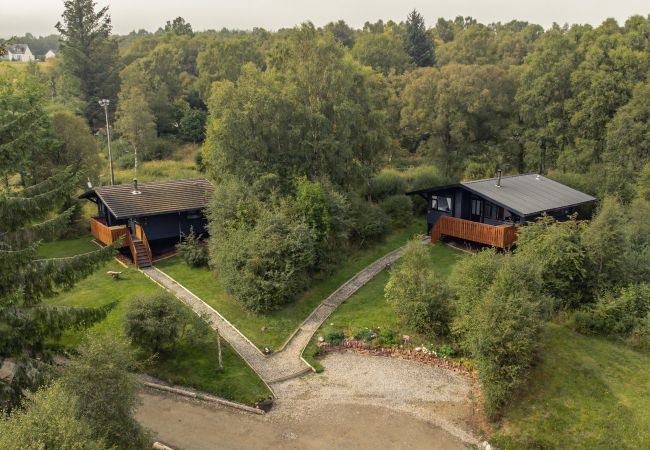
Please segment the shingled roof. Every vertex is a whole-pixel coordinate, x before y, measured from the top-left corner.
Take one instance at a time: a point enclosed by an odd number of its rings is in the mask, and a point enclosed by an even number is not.
[[[134,185],[130,184],[97,187],[84,193],[80,198],[97,198],[106,205],[113,215],[118,219],[141,217],[170,213],[202,209],[207,207],[214,189],[210,182],[204,179],[187,179],[168,181],[154,182],[138,184],[138,194],[134,194]]]
[[[522,217],[535,215],[543,212],[568,208],[596,201],[596,198],[538,174],[522,174],[524,175],[505,176],[501,178],[500,186],[497,186],[497,178],[492,178],[474,181],[464,182],[452,185],[431,188],[407,193],[412,194],[428,193],[454,187],[462,187],[505,208]]]

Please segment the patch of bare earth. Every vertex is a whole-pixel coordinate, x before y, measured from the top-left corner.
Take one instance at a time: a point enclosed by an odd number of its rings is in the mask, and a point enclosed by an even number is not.
[[[157,439],[175,448],[198,449],[225,448],[239,449],[266,448],[312,449],[339,448],[354,449],[377,448],[414,448],[465,449],[467,444],[476,444],[478,440],[473,433],[472,380],[449,370],[402,359],[378,357],[342,352],[327,355],[322,361],[326,372],[273,384],[278,399],[272,411],[264,416],[257,416],[233,410],[148,392],[143,393],[143,404],[137,414],[142,424],[152,430]]]

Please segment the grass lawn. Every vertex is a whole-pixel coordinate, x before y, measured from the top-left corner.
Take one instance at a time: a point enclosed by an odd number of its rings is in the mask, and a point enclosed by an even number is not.
[[[99,248],[93,241],[93,236],[89,234],[77,238],[43,243],[38,249],[38,256],[44,258],[56,258],[72,256],[99,250]]]
[[[623,345],[600,338],[588,337],[577,334],[560,325],[550,324],[544,332],[541,344],[541,361],[534,370],[526,392],[506,412],[504,420],[493,443],[500,448],[601,448],[605,449],[650,448],[650,356],[639,353]]]
[[[318,369],[320,365],[315,358],[318,352],[318,348],[316,344],[318,336],[335,331],[354,330],[366,328],[396,331],[398,336],[409,335],[415,344],[432,343],[426,336],[419,335],[415,331],[400,323],[392,307],[384,298],[384,289],[389,277],[388,271],[382,271],[335,310],[317,332],[304,353],[304,358]],[[435,271],[447,278],[457,260],[462,257],[463,253],[440,243],[430,247],[430,253],[435,265]]]
[[[145,367],[147,373],[173,383],[191,386],[233,400],[250,404],[270,394],[263,382],[229,346],[223,341],[224,372],[217,374],[216,337],[212,330],[208,330],[202,339],[180,342],[175,350]],[[52,305],[100,307],[113,301],[119,302],[106,318],[92,327],[90,332],[119,334],[123,333],[123,319],[128,302],[138,296],[150,294],[161,288],[133,269],[126,269],[114,261],[110,261],[89,277],[79,283],[74,288],[46,301]],[[79,343],[84,336],[84,332],[66,332],[59,342],[66,347],[73,347]],[[114,280],[105,273],[109,270],[122,271],[122,279]]]
[[[338,267],[330,276],[317,282],[294,302],[278,310],[264,315],[251,313],[244,310],[238,302],[226,293],[220,280],[214,277],[210,269],[196,269],[188,267],[180,258],[173,258],[156,263],[156,267],[167,273],[218,311],[232,323],[257,346],[261,349],[265,346],[275,350],[281,347],[291,334],[318,304],[359,271],[385,254],[401,246],[414,235],[420,233],[425,229],[423,221],[417,220],[412,226],[392,233],[385,241],[365,250],[352,254],[339,263]],[[263,326],[268,327],[266,332],[260,331]]]

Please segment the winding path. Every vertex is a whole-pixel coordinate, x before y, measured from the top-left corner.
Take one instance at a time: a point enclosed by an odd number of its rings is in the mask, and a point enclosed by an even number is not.
[[[190,307],[199,315],[207,320],[262,379],[268,386],[309,373],[312,369],[302,358],[302,353],[319,327],[336,308],[387,266],[393,263],[401,257],[404,251],[402,247],[387,254],[362,270],[341,286],[314,309],[279,351],[268,355],[264,354],[232,324],[216,310],[168,275],[154,267],[141,269],[146,276],[172,293],[179,299]]]

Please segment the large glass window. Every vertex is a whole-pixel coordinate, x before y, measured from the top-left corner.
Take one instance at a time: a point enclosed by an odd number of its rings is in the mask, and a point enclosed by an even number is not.
[[[432,196],[431,207],[434,210],[445,212],[452,212],[452,198],[444,196],[436,196]]]

